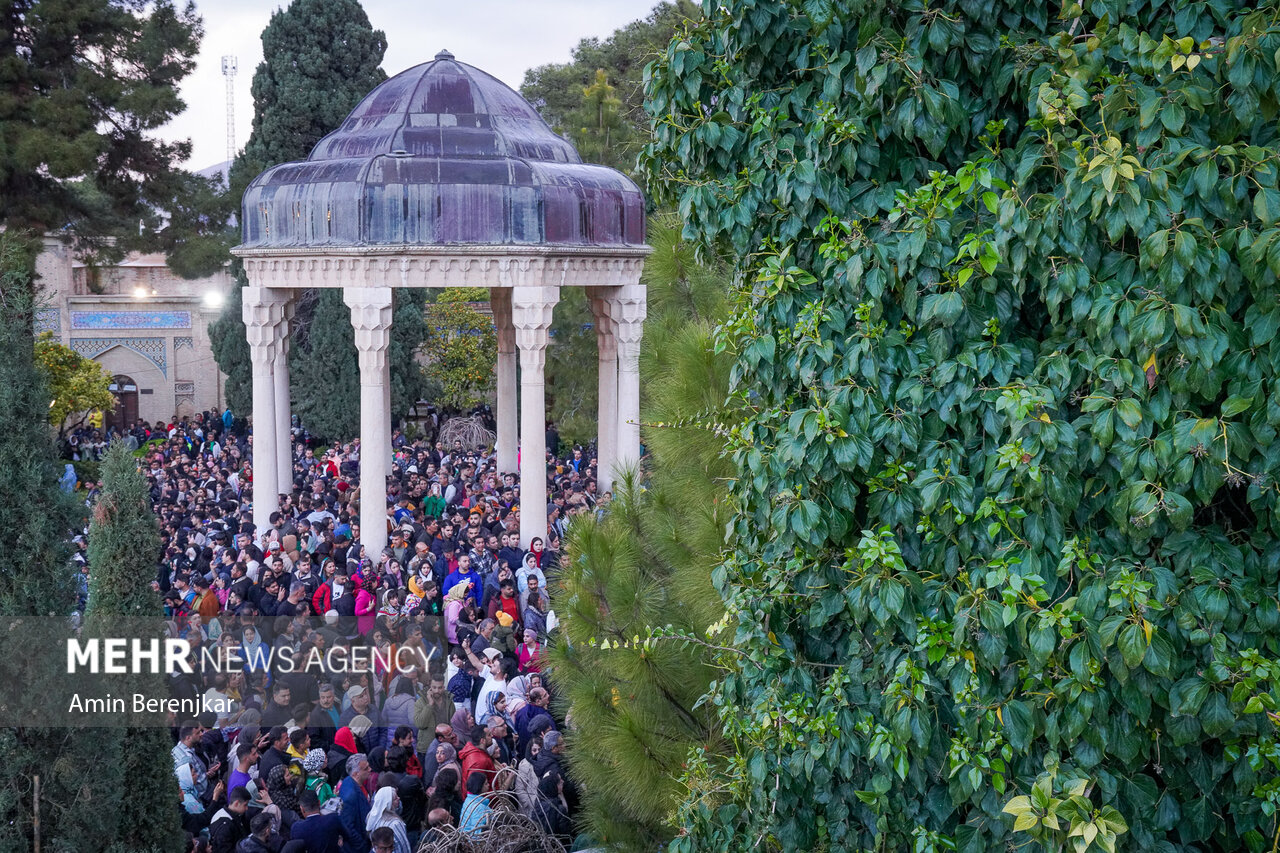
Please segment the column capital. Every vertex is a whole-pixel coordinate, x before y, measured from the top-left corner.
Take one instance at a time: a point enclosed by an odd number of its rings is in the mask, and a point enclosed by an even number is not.
[[[610,361],[616,359],[617,351],[617,334],[611,311],[611,299],[618,287],[591,287],[586,289],[595,325],[599,357],[601,361]]]
[[[545,286],[524,286],[512,288],[512,324],[514,328],[516,344],[519,351],[522,368],[527,370],[536,368],[540,374],[545,362],[545,351],[548,341],[548,334],[553,318],[553,310],[559,299],[558,288]]]
[[[642,335],[643,324],[647,314],[647,293],[644,285],[625,285],[617,288],[617,294],[609,298],[609,307],[615,333],[620,347],[627,345],[638,345]]]
[[[376,384],[382,381],[389,363],[388,358],[392,320],[392,289],[385,287],[363,287],[344,289],[344,301],[350,309],[358,358],[363,384]]]
[[[286,301],[284,294],[276,289],[250,286],[242,289],[242,317],[245,324],[252,363],[271,363],[275,358],[283,340],[287,336]]]
[[[357,332],[356,338],[357,347],[361,346],[359,331],[374,332],[390,330],[392,320],[392,289],[388,287],[361,287],[357,288],[345,288],[343,294],[344,301],[351,311],[352,323]]]

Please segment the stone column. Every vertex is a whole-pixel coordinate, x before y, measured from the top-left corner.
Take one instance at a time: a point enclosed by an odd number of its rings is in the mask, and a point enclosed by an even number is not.
[[[642,284],[620,286],[616,295],[610,299],[610,312],[616,337],[619,367],[618,384],[618,438],[616,471],[624,467],[637,465],[640,457],[640,415],[639,350],[645,316],[647,312],[646,291]]]
[[[392,290],[387,287],[346,287],[344,291],[344,300],[351,311],[359,360],[361,390],[360,481],[360,540],[370,558],[376,560],[387,543],[387,477],[390,471],[391,435],[389,364],[388,356],[392,318]]]
[[[290,343],[291,322],[295,312],[295,292],[283,291],[281,332],[273,369],[275,396],[276,437],[277,456],[279,461],[279,491],[286,493],[292,491],[291,400],[288,358]]]
[[[497,333],[496,396],[496,413],[497,425],[496,454],[499,474],[518,473],[517,380],[516,332],[512,322],[512,299],[510,288],[490,288],[490,301]]]
[[[283,323],[283,298],[274,289],[250,286],[245,288],[242,295],[243,314],[252,363],[253,481],[253,519],[256,537],[260,537],[270,526],[270,515],[279,509],[279,465],[277,444],[274,367],[279,350]]]
[[[527,550],[533,537],[547,538],[547,484],[545,414],[545,354],[553,310],[559,299],[558,288],[551,286],[518,286],[511,289],[512,318],[520,362],[521,397],[520,462],[520,545]]]
[[[602,287],[590,287],[588,291],[594,320],[598,350],[597,493],[601,495],[613,489],[619,432],[618,409],[618,360],[616,336],[610,312],[610,298],[618,288]]]

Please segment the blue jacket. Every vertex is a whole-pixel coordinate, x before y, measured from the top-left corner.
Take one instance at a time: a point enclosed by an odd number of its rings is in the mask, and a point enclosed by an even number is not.
[[[306,846],[306,853],[337,853],[341,850],[351,848],[350,837],[338,814],[318,814],[295,822],[291,828],[290,840],[302,840]],[[347,848],[340,847],[340,839],[346,839]]]
[[[340,814],[340,818],[346,841],[346,848],[354,853],[370,853],[371,845],[365,832],[365,824],[372,805],[362,787],[349,777],[345,777],[340,784],[338,794],[343,804]]]
[[[456,570],[449,574],[445,580],[442,590],[446,595],[456,584],[466,580],[472,581],[473,585],[467,596],[472,598],[478,608],[482,606],[482,596],[484,588],[484,580],[473,568],[471,572],[463,574],[460,570]]]

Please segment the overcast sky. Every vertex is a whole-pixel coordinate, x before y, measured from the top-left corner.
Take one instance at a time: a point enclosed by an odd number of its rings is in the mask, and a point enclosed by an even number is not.
[[[571,50],[583,37],[606,37],[626,23],[646,16],[658,0],[362,0],[373,27],[384,31],[389,42],[382,66],[389,76],[431,59],[439,50],[448,48],[459,60],[471,64],[518,88],[527,69],[552,62],[568,62]],[[254,71],[262,58],[261,34],[273,11],[287,4],[270,0],[195,0],[206,27],[197,66],[181,88],[188,109],[160,132],[167,139],[191,138],[194,152],[187,165],[196,170],[227,160],[226,91],[220,57],[230,54],[237,56],[239,72],[235,78],[235,138],[238,149],[248,140],[253,113],[250,85]]]

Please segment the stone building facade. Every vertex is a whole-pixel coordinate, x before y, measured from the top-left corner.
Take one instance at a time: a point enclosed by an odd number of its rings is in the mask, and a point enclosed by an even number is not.
[[[91,268],[75,258],[70,246],[51,236],[36,264],[44,305],[38,316],[38,331],[49,331],[63,343],[102,364],[114,378],[113,389],[119,402],[116,411],[108,414],[108,421],[140,417],[151,423],[222,407],[225,381],[214,360],[208,334],[235,282],[226,269],[209,278],[186,280],[169,270],[162,254],[130,255],[117,265]]]

